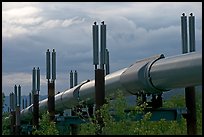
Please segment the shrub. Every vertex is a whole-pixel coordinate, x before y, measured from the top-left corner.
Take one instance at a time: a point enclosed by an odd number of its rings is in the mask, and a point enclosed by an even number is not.
[[[140,106],[136,106],[133,108],[128,107],[130,108],[128,109],[133,109],[135,110],[128,113],[125,113],[124,109],[128,108],[127,102],[122,94],[122,92],[118,91],[120,92],[117,92],[115,100],[113,102],[109,99],[113,97],[106,98],[107,102],[107,103],[103,105],[101,109],[96,112],[96,113],[100,112],[104,123],[101,134],[106,135],[187,135],[186,124],[186,120],[182,116],[181,120],[177,121],[168,121],[164,119],[162,119],[158,121],[150,121],[150,120],[152,113],[150,112],[144,113],[144,108],[146,108],[146,103],[141,104]],[[92,118],[89,117],[89,123],[86,123],[81,125],[79,134],[86,135],[95,135],[101,126],[95,121],[97,121],[95,116]],[[173,97],[169,100],[164,102],[164,107],[170,108],[181,107],[185,107],[185,101],[183,96],[176,96],[178,97]],[[197,101],[197,122],[198,134],[202,134],[202,111],[201,102]],[[141,116],[142,113],[142,118],[136,121],[132,119],[136,117],[136,115]],[[110,111],[113,110],[115,111]]]
[[[49,121],[49,113],[47,112],[48,113],[43,113],[42,115],[42,119],[40,119],[39,123],[39,127],[38,131],[34,126],[33,129],[33,134],[36,135],[59,135],[59,132],[56,127],[55,122]]]

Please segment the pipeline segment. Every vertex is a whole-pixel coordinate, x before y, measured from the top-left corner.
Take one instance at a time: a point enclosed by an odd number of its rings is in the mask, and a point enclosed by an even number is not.
[[[175,88],[179,88],[189,86],[194,86],[201,85],[202,81],[202,52],[191,52],[193,53],[188,53],[180,55],[165,58],[163,54],[159,55],[153,57],[138,61],[128,67],[115,72],[105,76],[105,95],[107,96],[119,90],[123,92],[125,96],[135,94],[146,93],[155,94],[167,91]],[[88,104],[94,104],[95,96],[95,80],[91,81],[87,80],[70,89],[65,90],[65,91],[55,95],[55,111],[58,112],[62,111],[66,109],[75,107],[81,99]],[[42,112],[47,110],[47,98],[39,102],[39,111]],[[22,117],[31,114],[32,106],[31,105],[21,111]]]
[[[176,88],[180,88],[190,86],[194,86],[201,85],[202,81],[202,54],[191,53],[187,53],[180,56],[176,56],[172,58],[167,58],[163,60],[159,60],[153,65],[151,69],[150,74],[152,78],[152,82],[155,87],[165,90],[168,90]]]

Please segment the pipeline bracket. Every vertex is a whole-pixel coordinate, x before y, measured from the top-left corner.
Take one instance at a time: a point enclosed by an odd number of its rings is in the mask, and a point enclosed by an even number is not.
[[[151,74],[150,76],[150,71],[152,66],[156,61],[160,59],[165,58],[163,54],[162,54],[158,56],[155,56],[155,59],[151,60],[153,61],[148,62],[145,73],[146,73],[146,77],[148,86],[152,88],[152,92],[157,93],[162,93],[164,91],[169,91],[165,89],[160,89],[153,85],[155,84],[152,83]]]
[[[130,93],[134,95],[139,94],[148,93],[152,94],[153,93],[162,93],[160,92],[164,91],[157,88],[153,85],[151,81],[150,70],[152,65],[158,60],[165,57],[163,56],[165,55],[161,54],[159,55],[158,55],[148,58],[138,61],[137,62],[133,64],[128,68],[121,74],[120,79],[121,83],[126,90]]]
[[[79,102],[80,98],[80,95],[79,90],[81,86],[90,81],[91,80],[87,80],[80,83],[80,84],[76,86],[73,92],[73,97],[77,99]]]

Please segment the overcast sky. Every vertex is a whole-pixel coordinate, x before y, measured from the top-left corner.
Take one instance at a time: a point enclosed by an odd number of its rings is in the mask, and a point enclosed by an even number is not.
[[[68,2],[26,2],[8,3],[4,2],[2,6],[2,91],[8,96],[14,89],[14,85],[21,85],[22,91],[22,95],[28,95],[31,91],[32,67],[39,67],[41,71],[41,88],[40,95],[47,95],[47,84],[45,66],[45,54],[47,49],[56,49],[57,74],[56,85],[56,91],[63,91],[69,88],[69,74],[71,70],[77,70],[78,74],[78,82],[94,78],[94,68],[92,60],[92,39],[92,26],[94,21],[100,22],[104,20],[107,28],[107,47],[110,55],[110,73],[126,67],[127,67],[138,60],[159,54],[164,54],[166,57],[181,54],[181,15],[184,11],[188,17],[191,12],[195,15],[196,39],[196,51],[202,51],[202,2],[173,2],[169,3],[165,2],[107,2],[78,2],[74,3]]]

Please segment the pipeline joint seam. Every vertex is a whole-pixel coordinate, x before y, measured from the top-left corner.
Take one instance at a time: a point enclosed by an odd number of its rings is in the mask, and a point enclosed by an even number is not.
[[[90,81],[91,80],[87,80],[80,83],[80,84],[75,87],[72,88],[74,88],[73,91],[73,97],[77,99],[78,102],[80,100],[79,95],[79,90],[81,86]],[[67,90],[65,90],[62,94],[60,98],[62,103],[63,107],[65,107],[67,106],[63,103],[62,98],[64,94]],[[69,88],[69,90],[70,90],[70,89]]]
[[[164,58],[166,57],[162,54],[160,54],[157,58],[149,62],[148,63],[146,67],[146,72],[145,70],[146,74],[146,78],[148,86],[150,87],[155,91],[160,92],[167,91],[169,90],[157,88],[156,85],[155,87],[152,81],[152,79],[150,73],[151,68],[154,63],[159,60]]]

